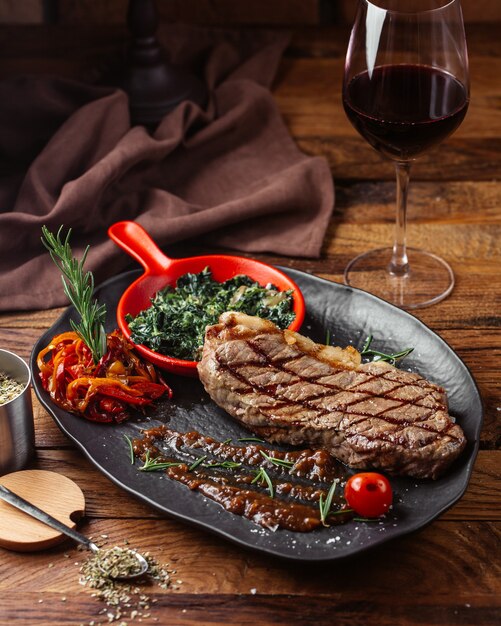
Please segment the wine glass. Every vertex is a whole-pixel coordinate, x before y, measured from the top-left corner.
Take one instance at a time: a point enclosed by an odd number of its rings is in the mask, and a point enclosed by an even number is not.
[[[395,234],[393,247],[383,248],[360,254],[348,264],[344,276],[345,284],[364,289],[403,308],[412,309],[434,304],[449,295],[454,285],[454,275],[449,265],[433,253],[406,247],[407,196],[411,163],[425,151],[444,140],[461,124],[469,105],[469,79],[467,51],[460,0],[360,0],[347,52],[343,86],[343,102],[346,114],[355,128],[380,154],[394,162],[396,171],[397,191]]]

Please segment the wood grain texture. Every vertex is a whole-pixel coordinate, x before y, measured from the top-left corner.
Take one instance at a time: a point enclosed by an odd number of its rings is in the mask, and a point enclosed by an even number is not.
[[[357,137],[357,134],[347,119],[340,102],[344,62],[343,56],[337,57],[305,58],[288,58],[283,62],[274,95],[294,135],[298,137],[309,136],[326,137],[337,136]],[[501,67],[501,58],[470,54],[471,94],[471,102],[466,118],[453,137],[457,140],[461,139],[498,138],[501,125],[501,109],[500,104],[501,84],[490,79],[490,74],[495,75]],[[347,38],[343,43],[346,50]]]
[[[501,4],[496,0],[461,0],[461,5],[465,21],[470,22],[479,23],[477,22],[501,21]],[[353,21],[357,3],[352,0],[338,0],[339,8],[338,16],[349,24]]]
[[[402,601],[415,601],[417,596],[429,596],[439,583],[456,586],[454,581],[462,580],[446,603],[466,602],[474,596],[485,596],[497,589],[500,565],[496,558],[501,530],[499,522],[438,522],[414,535],[395,540],[390,551],[384,546],[344,562],[342,568],[329,564],[297,564],[249,552],[202,531],[168,520],[136,520],[133,527],[128,520],[93,520],[78,526],[81,532],[96,539],[106,536],[106,545],[121,545],[128,538],[132,546],[142,552],[150,552],[158,561],[176,569],[175,578],[182,581],[178,593],[201,594],[207,593],[230,594],[247,594],[254,588],[264,595],[291,594],[306,597],[313,595],[319,597],[348,598],[352,601],[374,598],[381,594],[387,598],[397,593]],[[0,576],[0,589],[5,596],[16,589],[25,592],[51,592],[77,589],[74,576],[70,575],[88,554],[77,550],[70,542],[46,552],[30,555],[12,552],[2,553],[1,572],[11,571],[11,576]],[[29,557],[34,575],[28,579],[21,566]],[[370,585],[353,586],[357,573],[363,571],[365,579]],[[47,576],[49,563],[53,563],[51,576]],[[199,567],[202,550],[204,567]],[[398,564],[399,578],[394,576]]]
[[[496,624],[494,617],[499,609],[499,597],[494,602],[492,594],[496,592],[500,570],[496,556],[500,534],[499,524],[484,522],[468,523],[446,522],[434,524],[417,535],[393,542],[391,550],[382,548],[343,563],[343,567],[297,565],[248,553],[207,534],[201,539],[198,532],[185,526],[180,532],[172,522],[155,520],[140,520],[134,526],[134,547],[152,553],[158,561],[174,569],[178,589],[151,590],[158,601],[152,609],[152,615],[158,617],[160,623],[171,623],[171,619],[183,619],[182,623],[240,624],[255,623],[313,623],[337,615],[347,622],[365,624],[370,613],[377,609],[379,624]],[[27,578],[23,560],[28,556],[9,552],[0,564],[0,574],[9,571],[10,576],[0,576],[0,589],[5,600],[0,610],[0,619],[8,620],[25,615],[44,624],[55,618],[55,610],[61,613],[56,623],[65,618],[60,606],[61,598],[66,597],[74,620],[78,615],[89,621],[97,615],[102,606],[88,591],[78,587],[78,568],[85,556],[67,544],[31,559],[31,576]],[[130,534],[130,525],[120,520],[92,521],[81,529],[92,536],[107,535],[110,543],[121,544]],[[441,594],[434,592],[438,587],[454,591]],[[175,613],[177,609],[186,609],[186,613]]]
[[[245,3],[232,0],[156,0],[161,19],[168,21],[182,21],[190,23],[213,24],[241,23],[318,24],[323,19],[336,20],[352,23],[357,3],[353,0],[274,0],[251,0]],[[110,23],[123,21],[126,15],[127,0],[58,0],[58,11],[60,23]],[[13,0],[4,0],[0,10],[0,21],[12,23],[32,23],[43,22],[43,0],[24,0],[20,3]],[[497,0],[462,0],[464,19],[469,22],[478,22],[501,21],[501,9]]]
[[[351,24],[332,26],[309,26],[293,29],[293,37],[287,55],[291,57],[315,58],[322,57],[341,57],[345,56],[351,28]],[[485,22],[465,25],[466,36],[470,54],[495,57],[500,55],[501,41],[497,35],[500,25],[486,21]]]
[[[416,602],[396,603],[386,596],[371,600],[361,599],[355,601],[322,597],[311,595],[306,603],[294,596],[241,594],[237,595],[201,594],[194,597],[189,595],[177,593],[154,598],[158,601],[150,612],[154,617],[142,621],[149,624],[158,623],[173,626],[201,626],[223,624],[227,626],[266,626],[315,624],[319,626],[342,626],[363,625],[377,623],[383,626],[435,626],[442,623],[451,626],[485,626],[498,624],[499,608],[490,606],[483,597],[469,596],[470,602],[453,604],[442,598],[436,602],[424,604]],[[47,593],[41,594],[16,592],[7,598],[3,610],[5,620],[0,614],[0,626],[11,626],[14,620],[33,626],[43,626],[108,623],[103,621],[95,601],[81,594],[65,594],[63,603],[61,593]],[[65,611],[66,605],[72,605],[71,614]]]
[[[319,21],[318,0],[251,0],[243,3],[233,0],[156,0],[160,21],[202,24],[315,24]],[[60,23],[66,24],[85,23],[115,23],[124,21],[127,8],[127,0],[59,0]]]

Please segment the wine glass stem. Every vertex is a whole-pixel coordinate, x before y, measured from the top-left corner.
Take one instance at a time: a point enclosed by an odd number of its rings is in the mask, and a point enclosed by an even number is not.
[[[387,270],[394,276],[399,277],[403,277],[407,275],[409,271],[409,266],[406,248],[406,236],[407,204],[408,190],[410,175],[410,163],[398,162],[395,167],[396,169],[397,193],[396,211],[395,232],[392,257]]]

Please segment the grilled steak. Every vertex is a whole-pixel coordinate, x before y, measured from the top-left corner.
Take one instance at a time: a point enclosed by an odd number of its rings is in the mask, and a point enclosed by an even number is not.
[[[220,316],[220,323],[207,328],[202,359],[198,366],[200,378],[210,396],[215,402],[256,434],[271,442],[324,447],[335,457],[353,468],[378,468],[392,474],[435,478],[444,471],[461,452],[466,442],[462,429],[449,417],[445,390],[416,374],[400,370],[385,362],[361,363],[361,356],[352,346],[345,349],[323,346],[291,331],[281,331],[271,322],[230,311]]]

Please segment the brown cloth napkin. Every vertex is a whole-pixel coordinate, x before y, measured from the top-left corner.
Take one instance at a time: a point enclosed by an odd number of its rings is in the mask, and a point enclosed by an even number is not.
[[[236,33],[171,29],[162,40],[174,64],[201,66],[211,95],[206,112],[186,101],[166,116],[152,135],[140,126],[131,127],[126,94],[122,90],[80,83],[53,77],[19,77],[0,81],[0,310],[46,308],[66,304],[58,271],[40,241],[42,224],[55,232],[61,225],[72,228],[71,246],[78,257],[88,243],[91,247],[86,266],[99,282],[126,267],[131,260],[107,238],[106,228],[115,221],[126,219],[139,221],[161,247],[195,237],[205,237],[212,244],[244,251],[266,251],[295,256],[318,256],[335,199],[331,175],[325,160],[302,155],[288,134],[269,89],[288,39],[268,32]]]

